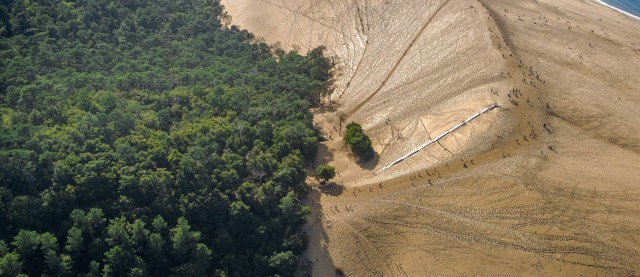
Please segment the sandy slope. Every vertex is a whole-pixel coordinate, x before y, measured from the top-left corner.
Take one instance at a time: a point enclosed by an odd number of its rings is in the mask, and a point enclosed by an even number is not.
[[[349,276],[394,275],[404,276],[447,275],[640,275],[640,22],[592,2],[575,0],[435,0],[431,1],[283,0],[223,0],[235,23],[272,43],[303,51],[318,44],[325,44],[337,63],[336,86],[329,105],[316,111],[316,122],[326,135],[318,162],[327,162],[338,168],[337,186],[312,192],[310,202],[314,211],[309,220],[310,247],[306,256],[315,276],[331,276],[338,266]],[[359,122],[371,136],[378,156],[374,161],[358,166],[345,150],[341,140],[342,126],[349,121]],[[379,169],[494,102],[501,107],[488,112],[405,161],[381,173]]]

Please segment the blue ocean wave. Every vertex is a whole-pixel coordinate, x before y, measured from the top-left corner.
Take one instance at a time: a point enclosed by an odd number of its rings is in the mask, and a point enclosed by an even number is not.
[[[627,14],[636,18],[640,20],[640,0],[598,0],[601,2],[611,7]]]

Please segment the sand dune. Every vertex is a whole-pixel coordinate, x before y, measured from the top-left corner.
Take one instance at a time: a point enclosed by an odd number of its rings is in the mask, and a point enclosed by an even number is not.
[[[318,163],[327,162],[338,169],[337,186],[313,191],[309,200],[314,211],[309,220],[310,245],[306,258],[314,276],[330,276],[338,266],[349,276],[395,275],[404,276],[447,275],[640,275],[640,22],[591,1],[551,0],[510,1],[504,0],[365,1],[351,0],[237,0],[224,2],[233,23],[249,30],[267,42],[302,51],[324,44],[337,63],[335,87],[325,106],[315,111],[315,119],[327,139],[322,145]],[[371,137],[378,156],[370,163],[358,165],[346,151],[341,141],[342,128],[350,121],[360,122]],[[495,102],[498,106],[402,162],[380,173],[382,168]]]

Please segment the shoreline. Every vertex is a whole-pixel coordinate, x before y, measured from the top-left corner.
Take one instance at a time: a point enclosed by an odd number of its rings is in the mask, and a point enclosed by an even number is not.
[[[601,0],[595,0],[595,2],[610,8],[616,11],[626,15],[636,20],[640,21],[640,16],[637,16],[617,7],[616,7]]]

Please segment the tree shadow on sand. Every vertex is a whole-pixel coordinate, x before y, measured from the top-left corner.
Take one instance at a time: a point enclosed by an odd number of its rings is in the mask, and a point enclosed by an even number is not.
[[[325,144],[319,144],[316,159],[316,164],[326,164],[334,160],[334,156],[333,154],[328,148]]]
[[[344,190],[344,186],[334,183],[336,182],[327,182],[327,183],[319,185],[318,188],[321,193],[326,194],[332,196],[338,196],[342,194]]]
[[[307,216],[307,223],[303,229],[308,235],[309,240],[307,248],[300,263],[298,273],[294,276],[312,276],[314,267],[335,269],[336,267],[332,258],[329,254],[327,248],[327,244],[331,242],[329,236],[327,235],[322,223],[323,216],[322,215],[329,212],[320,203],[321,192],[312,189],[308,196],[307,202],[311,207],[312,213]],[[317,271],[322,272],[322,270]]]
[[[307,162],[307,176],[310,178],[314,178],[315,171],[317,166],[324,164],[328,164],[330,162],[334,160],[334,156],[332,152],[330,151],[329,150],[327,146],[323,144],[319,144],[317,153],[316,157],[313,162]]]
[[[378,165],[379,159],[380,157],[378,153],[374,152],[374,153],[373,157],[369,159],[364,161],[358,160],[357,163],[360,167],[366,170],[372,170]]]

